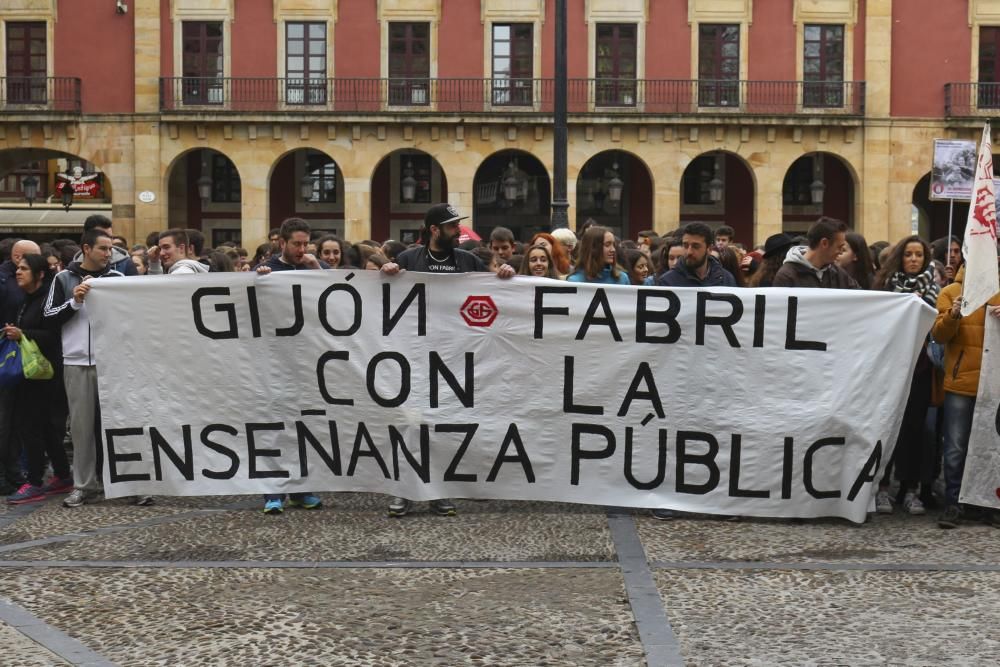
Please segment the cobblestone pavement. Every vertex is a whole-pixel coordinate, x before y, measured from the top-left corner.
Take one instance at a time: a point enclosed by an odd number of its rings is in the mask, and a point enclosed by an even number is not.
[[[933,517],[875,516],[863,527],[835,520],[800,523],[772,520],[732,522],[700,517],[659,523],[643,512],[561,504],[458,501],[459,515],[443,519],[420,509],[402,520],[385,518],[386,497],[367,494],[325,494],[323,509],[264,516],[255,497],[159,498],[152,507],[135,507],[117,499],[66,510],[55,500],[22,507],[0,506],[0,666],[91,665],[387,665],[1000,665],[1000,529],[968,524],[954,531],[938,530]]]

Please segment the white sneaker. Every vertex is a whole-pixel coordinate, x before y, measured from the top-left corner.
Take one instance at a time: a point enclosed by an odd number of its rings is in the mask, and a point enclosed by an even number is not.
[[[926,509],[917,495],[913,492],[907,492],[904,497],[903,506],[905,510],[912,515],[923,515],[926,513]]]
[[[876,513],[881,514],[892,514],[894,510],[888,491],[883,490],[879,490],[876,495]]]

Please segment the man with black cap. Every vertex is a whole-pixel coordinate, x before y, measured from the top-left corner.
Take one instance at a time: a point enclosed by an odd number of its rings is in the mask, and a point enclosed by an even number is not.
[[[396,262],[387,262],[380,269],[383,274],[393,275],[402,270],[433,273],[487,272],[488,270],[482,261],[474,254],[457,248],[460,233],[459,222],[469,216],[462,216],[451,204],[441,203],[433,206],[427,211],[421,233],[421,246],[404,251],[397,256]],[[389,517],[402,517],[410,511],[413,502],[401,497],[394,497],[389,504],[388,513]],[[436,513],[443,516],[452,516],[456,514],[456,507],[450,499],[439,499],[430,502],[430,508]],[[508,279],[516,274],[510,265],[502,265],[496,274],[499,278]]]
[[[398,255],[396,261],[384,264],[380,270],[385,274],[392,275],[402,269],[420,272],[441,273],[485,272],[489,270],[475,254],[457,248],[460,231],[459,222],[469,216],[461,216],[456,209],[449,204],[441,203],[431,207],[425,215],[424,225],[421,231],[421,246],[406,250]],[[502,278],[509,278],[515,274],[513,268],[505,265],[498,274]]]

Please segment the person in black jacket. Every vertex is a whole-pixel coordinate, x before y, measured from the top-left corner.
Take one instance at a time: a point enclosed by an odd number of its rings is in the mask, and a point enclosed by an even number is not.
[[[14,401],[18,388],[0,388],[0,494],[4,495],[14,492],[23,484],[23,472],[20,466],[20,451],[17,439],[12,429],[12,417],[14,413]],[[24,301],[24,291],[18,286],[15,275],[18,264],[23,256],[40,253],[40,247],[33,241],[22,239],[12,243],[9,259],[0,263],[0,320],[0,324],[7,324],[14,321]]]
[[[733,275],[722,266],[720,262],[709,254],[709,250],[714,244],[714,234],[708,226],[702,223],[690,223],[682,229],[681,241],[685,254],[682,260],[677,262],[674,268],[663,274],[657,281],[657,285],[672,287],[710,287],[715,286],[736,287],[737,283]]]
[[[443,273],[487,272],[487,268],[477,256],[470,252],[462,250],[457,247],[459,237],[461,233],[459,222],[469,216],[461,216],[455,208],[448,204],[442,203],[431,207],[425,215],[424,225],[421,231],[421,245],[407,250],[398,255],[395,262],[390,262],[382,266],[381,270],[384,274],[391,275],[401,270],[409,270],[418,272]],[[516,272],[509,266],[506,271],[502,266],[497,275],[502,278],[512,277]]]
[[[421,245],[400,253],[395,262],[387,262],[379,268],[384,275],[395,275],[401,270],[408,270],[417,272],[444,273],[487,272],[486,266],[475,254],[457,248],[460,231],[459,222],[468,216],[461,216],[455,208],[447,203],[433,205],[427,212],[421,232]],[[388,516],[399,517],[406,515],[412,509],[412,502],[407,498],[393,497],[388,507]],[[457,511],[453,502],[448,499],[431,500],[430,507],[436,513],[443,516],[454,516]],[[504,264],[497,272],[498,277],[505,279],[513,277],[516,272],[510,265]]]
[[[306,252],[311,235],[311,229],[304,219],[292,217],[284,220],[279,230],[278,253],[271,256],[266,263],[257,266],[256,271],[259,275],[265,275],[277,271],[331,269],[327,263]],[[288,505],[309,510],[321,507],[323,500],[314,492],[298,492],[288,494]],[[271,493],[265,495],[263,513],[272,515],[283,514],[286,498],[284,493]]]
[[[8,340],[20,341],[24,337],[36,343],[42,353],[55,368],[54,378],[46,380],[24,380],[18,388],[14,401],[13,432],[27,455],[27,482],[6,499],[9,503],[16,504],[38,501],[48,496],[69,492],[73,485],[68,459],[63,446],[63,438],[68,410],[62,375],[62,347],[59,333],[43,326],[43,306],[51,282],[47,259],[38,253],[21,257],[16,270],[16,282],[25,294],[25,298],[13,323],[7,323],[2,330]],[[52,462],[54,476],[43,486],[46,457]]]

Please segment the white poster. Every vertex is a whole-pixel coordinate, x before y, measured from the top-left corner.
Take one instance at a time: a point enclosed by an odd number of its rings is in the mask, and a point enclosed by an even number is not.
[[[988,315],[985,329],[983,357],[976,405],[966,459],[960,495],[960,502],[985,507],[1000,508],[1000,321]]]
[[[917,355],[935,312],[912,295],[836,290],[669,289],[590,285],[521,277],[503,281],[490,274],[446,276],[339,270],[101,279],[87,298],[95,331],[103,421],[104,479],[107,496],[234,494],[307,491],[371,491],[423,500],[443,497],[544,500],[756,516],[838,516],[862,522],[872,500],[872,484],[892,452]]]
[[[965,261],[965,274],[962,293],[961,315],[967,316],[981,307],[1000,290],[1000,277],[997,264],[997,228],[993,162],[990,127],[988,122],[984,127],[977,164],[975,184],[974,202],[969,209],[962,250]]]
[[[970,201],[972,197],[973,182],[975,177],[977,152],[975,141],[934,139],[934,145],[929,197],[933,202],[952,199],[959,201]]]

